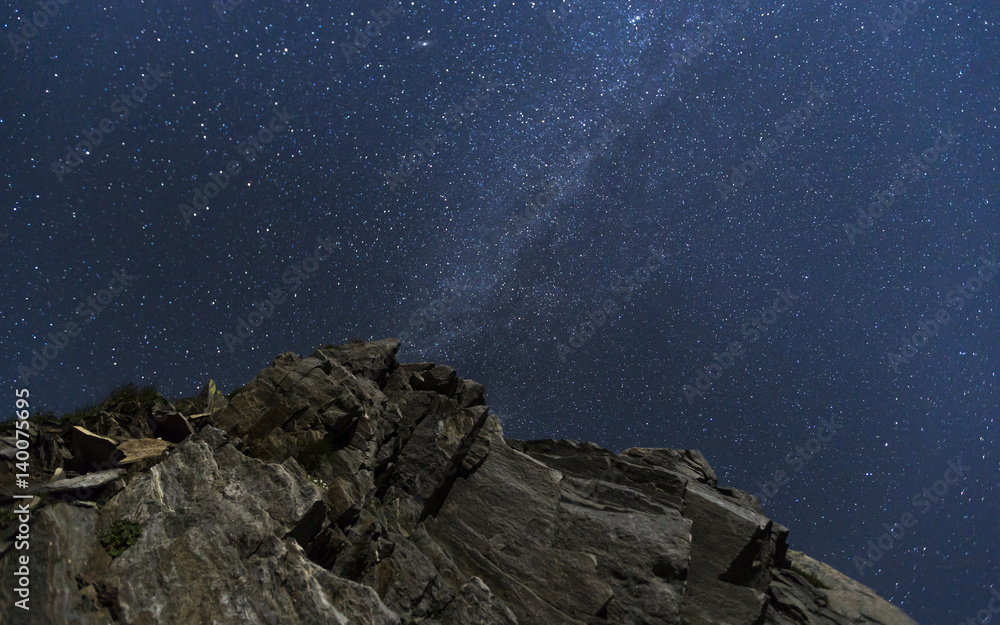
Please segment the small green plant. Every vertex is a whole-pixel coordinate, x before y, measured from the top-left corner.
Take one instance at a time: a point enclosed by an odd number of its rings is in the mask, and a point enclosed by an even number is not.
[[[97,402],[76,408],[73,412],[62,415],[59,420],[70,423],[73,423],[96,415],[101,412],[101,403]]]
[[[15,519],[15,513],[11,510],[2,510],[0,513],[0,527],[5,527],[12,523]]]
[[[107,531],[101,536],[101,543],[112,558],[117,557],[127,549],[136,543],[141,534],[141,524],[130,521],[126,521],[121,520],[113,523]]]

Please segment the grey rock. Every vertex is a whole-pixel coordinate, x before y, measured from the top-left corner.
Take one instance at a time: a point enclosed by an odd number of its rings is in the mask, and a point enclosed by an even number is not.
[[[337,346],[329,346],[316,351],[311,357],[332,359],[348,368],[353,375],[378,383],[382,382],[390,371],[397,366],[395,358],[401,344],[397,339],[388,338],[383,340],[357,343],[353,342]]]
[[[8,460],[13,461],[16,457],[16,438],[12,437],[0,437],[0,460]]]
[[[500,420],[488,410],[482,385],[460,378],[452,368],[431,363],[396,363],[399,341],[387,340],[321,348],[305,359],[293,353],[281,354],[227,403],[205,417],[170,450],[135,427],[131,440],[119,441],[88,432],[74,433],[72,464],[89,464],[113,446],[147,458],[107,475],[96,473],[53,483],[60,489],[85,483],[111,485],[90,502],[36,504],[36,622],[96,624],[211,623],[430,625],[543,625],[651,624],[841,625],[866,622],[882,625],[913,625],[913,621],[868,588],[788,547],[789,530],[767,517],[752,495],[718,485],[714,471],[699,451],[635,448],[616,454],[587,442],[504,440]],[[0,542],[0,621],[12,618],[14,549]],[[122,520],[140,524],[139,537],[112,560],[99,539]],[[178,408],[207,403],[206,396],[177,403]],[[178,414],[167,402],[155,414]]]
[[[95,470],[105,470],[115,466],[120,455],[117,451],[118,441],[107,436],[100,435],[80,426],[73,426],[70,432],[70,448],[72,455],[72,462],[66,463],[79,472],[87,472]]]
[[[97,529],[100,515],[95,510],[59,503],[35,510],[31,523],[32,540],[30,550],[11,550],[2,558],[4,567],[0,570],[0,614],[4,623],[30,622],[34,624],[99,625],[114,623],[112,612],[115,608],[109,592],[99,592],[92,582],[107,571],[111,558],[100,546]],[[31,572],[27,610],[16,607],[14,602],[23,598],[13,593],[16,558],[22,555],[29,556],[28,568]],[[110,587],[99,582],[102,591]]]
[[[816,625],[830,623],[838,625],[849,625],[855,623],[917,625],[914,621],[876,595],[873,591],[826,565],[800,552],[788,550],[790,569],[778,571],[771,586],[774,599],[769,609],[769,617],[775,623]],[[816,586],[810,579],[821,584]]]
[[[29,489],[29,493],[35,494],[48,493],[56,495],[71,495],[75,499],[86,499],[92,496],[101,488],[116,481],[126,472],[122,468],[91,473],[73,478],[55,480]]]
[[[194,429],[188,419],[182,414],[176,411],[164,410],[158,411],[154,408],[152,417],[156,425],[155,432],[157,437],[173,443],[180,443],[194,433]]]
[[[470,623],[475,623],[483,625],[517,625],[517,620],[511,610],[494,598],[489,588],[478,577],[472,577],[459,591],[456,596],[446,607],[440,618],[440,624],[445,625],[466,625]]]

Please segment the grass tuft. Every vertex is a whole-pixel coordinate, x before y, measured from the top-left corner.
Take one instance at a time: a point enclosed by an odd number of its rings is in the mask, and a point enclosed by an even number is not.
[[[137,542],[141,534],[142,529],[141,524],[130,521],[120,521],[113,522],[107,531],[101,536],[101,543],[112,558],[118,557],[122,553]]]
[[[86,405],[62,416],[61,420],[71,422],[82,420],[99,414],[103,412],[125,412],[139,409],[152,410],[159,395],[155,385],[140,387],[132,381],[114,388],[100,401]]]

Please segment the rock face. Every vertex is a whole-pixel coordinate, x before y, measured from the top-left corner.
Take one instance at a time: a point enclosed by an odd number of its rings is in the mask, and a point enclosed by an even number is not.
[[[453,368],[429,363],[397,363],[399,341],[387,340],[322,348],[306,358],[284,353],[229,399],[211,393],[127,415],[103,413],[82,425],[34,425],[40,495],[32,501],[30,613],[15,607],[15,524],[6,518],[0,546],[0,622],[70,624],[231,624],[514,625],[680,624],[699,625],[913,624],[912,620],[870,590],[811,558],[787,548],[787,529],[767,518],[752,495],[718,486],[714,472],[699,451],[633,448],[618,455],[587,442],[504,440],[499,420],[485,406],[483,386],[458,377]],[[114,558],[105,544],[123,522],[141,527],[141,534]],[[13,459],[3,455],[0,473],[13,473]]]

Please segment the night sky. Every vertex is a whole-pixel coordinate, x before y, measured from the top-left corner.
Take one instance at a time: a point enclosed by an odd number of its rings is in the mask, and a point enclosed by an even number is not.
[[[399,360],[448,364],[483,385],[508,437],[587,439],[618,452],[633,446],[701,449],[725,484],[759,494],[770,517],[791,528],[791,545],[869,585],[924,624],[958,623],[986,608],[1000,584],[1000,454],[996,452],[1000,308],[998,138],[999,9],[996,2],[756,2],[565,1],[281,3],[148,1],[115,5],[67,0],[49,6],[17,1],[3,11],[0,94],[2,196],[0,262],[6,281],[0,338],[12,416],[15,388],[29,387],[36,408],[63,412],[93,401],[122,382],[155,383],[168,398],[191,396],[211,377],[224,392],[244,384],[281,352],[308,354],[322,344],[392,336],[404,339]]]

